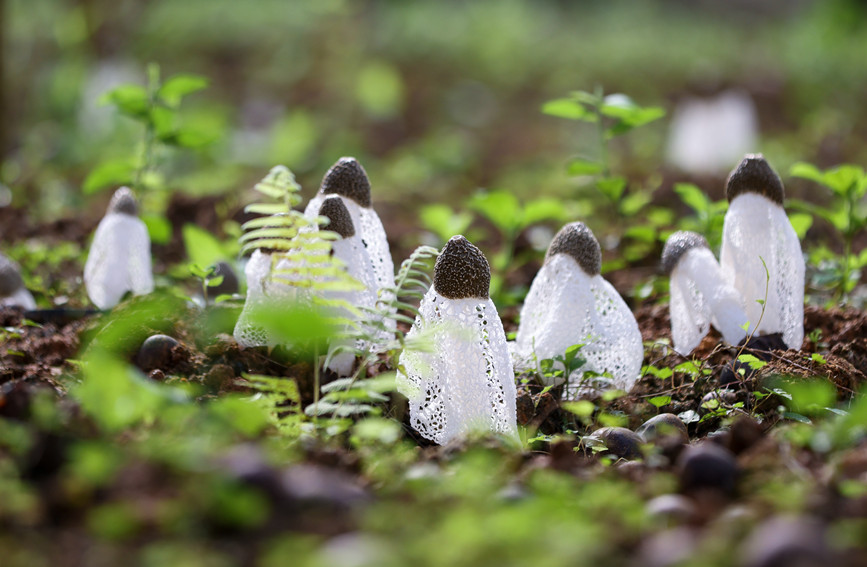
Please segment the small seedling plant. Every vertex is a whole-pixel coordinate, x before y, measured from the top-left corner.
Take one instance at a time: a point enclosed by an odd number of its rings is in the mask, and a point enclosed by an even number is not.
[[[823,244],[810,251],[810,262],[820,267],[812,283],[831,294],[831,303],[839,303],[846,300],[860,280],[862,271],[867,264],[867,248],[858,252],[854,249],[855,237],[867,229],[867,203],[864,198],[867,193],[867,174],[863,168],[855,165],[842,165],[822,171],[810,164],[801,162],[794,165],[790,171],[791,175],[813,181],[831,190],[832,198],[829,206],[823,207],[801,201],[792,200],[792,206],[826,220],[837,232],[838,237],[842,242],[842,252],[838,253]]]

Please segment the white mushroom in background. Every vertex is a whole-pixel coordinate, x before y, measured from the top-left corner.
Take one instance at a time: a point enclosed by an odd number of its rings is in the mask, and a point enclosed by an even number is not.
[[[96,229],[84,270],[84,281],[88,295],[93,303],[100,309],[108,309],[114,307],[128,291],[138,295],[150,293],[154,288],[151,261],[150,241],[146,225],[137,217],[138,206],[132,191],[125,186],[115,192],[108,207],[107,212]]]
[[[667,150],[668,161],[685,172],[700,175],[716,174],[726,171],[732,162],[755,145],[758,135],[758,123],[755,105],[749,94],[741,90],[730,89],[710,98],[689,97],[680,101],[673,112]]]
[[[514,347],[516,365],[519,370],[537,370],[538,361],[564,354],[568,347],[583,343],[579,356],[587,361],[569,376],[569,390],[563,394],[566,399],[578,397],[588,385],[581,384],[585,371],[610,375],[610,386],[628,391],[639,377],[643,358],[642,338],[634,315],[612,285],[600,276],[601,252],[599,244],[592,232],[582,222],[574,222],[564,226],[555,236],[548,249],[544,264],[534,279],[520,314],[520,322]],[[605,383],[603,378],[588,386],[594,390]]]
[[[742,306],[743,300],[738,293],[726,280],[716,259],[711,251],[705,238],[697,233],[686,231],[679,231],[671,235],[666,242],[662,256],[662,268],[670,277],[670,315],[674,350],[683,355],[689,354],[701,341],[708,331],[711,324],[720,332],[727,343],[737,346],[746,336],[747,317]]]
[[[36,302],[30,292],[26,289],[17,264],[2,254],[0,254],[0,306],[19,306],[27,310],[36,309]]]
[[[332,195],[323,199],[317,215],[327,218],[330,222],[322,228],[337,233],[342,238],[332,242],[333,255],[345,263],[348,274],[363,285],[363,289],[349,291],[329,292],[325,293],[332,298],[343,300],[357,307],[374,308],[377,298],[377,287],[368,252],[355,229],[351,216],[340,196]],[[328,368],[341,376],[350,376],[355,360],[355,355],[351,352],[340,352],[331,359]],[[387,336],[381,338],[387,341]]]
[[[472,431],[490,431],[510,435],[516,434],[516,392],[513,369],[501,320],[493,303],[489,298],[490,268],[483,253],[462,236],[453,236],[444,247],[435,264],[433,285],[421,301],[420,312],[407,336],[408,343],[420,337],[429,341],[432,351],[406,349],[401,356],[400,363],[406,374],[398,373],[398,390],[409,398],[411,424],[423,437],[441,444]]]
[[[394,265],[386,235],[381,220],[371,205],[371,187],[366,171],[356,159],[349,157],[341,157],[324,176],[319,192],[308,204],[303,213],[309,218],[314,218],[318,213],[324,199],[331,195],[338,195],[346,206],[350,214],[352,222],[363,244],[367,250],[372,264],[378,290],[394,286]]]
[[[781,333],[783,341],[789,348],[800,349],[804,337],[803,318],[805,264],[798,238],[783,209],[784,189],[781,180],[761,155],[747,155],[729,177],[726,190],[729,208],[725,216],[720,257],[721,268],[725,277],[741,295],[745,312],[750,324],[750,332],[762,335]]]

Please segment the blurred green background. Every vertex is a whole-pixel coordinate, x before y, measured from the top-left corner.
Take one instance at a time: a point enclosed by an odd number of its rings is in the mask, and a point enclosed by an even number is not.
[[[313,195],[325,170],[341,155],[355,155],[365,165],[374,185],[374,198],[396,222],[406,207],[432,202],[458,203],[479,187],[512,191],[519,196],[575,196],[581,187],[564,170],[570,156],[593,146],[593,128],[540,113],[542,103],[580,89],[628,93],[638,104],[665,107],[668,116],[618,142],[613,165],[630,179],[648,180],[663,191],[689,176],[666,165],[665,147],[672,110],[683,96],[714,94],[735,86],[749,93],[757,108],[760,139],[757,147],[782,174],[798,159],[825,167],[842,162],[867,163],[867,3],[860,1],[554,1],[480,0],[413,1],[169,0],[2,0],[2,66],[0,204],[11,203],[47,220],[85,209],[97,219],[107,196],[83,196],[81,182],[102,161],[131,154],[142,139],[141,127],[100,102],[101,95],[121,83],[145,84],[147,63],[159,64],[163,77],[190,72],[208,77],[211,86],[183,101],[183,120],[214,140],[197,151],[166,152],[161,158],[168,189],[198,195],[244,193],[275,164],[283,163],[295,171],[307,195]],[[700,180],[716,200],[722,197],[722,175]]]

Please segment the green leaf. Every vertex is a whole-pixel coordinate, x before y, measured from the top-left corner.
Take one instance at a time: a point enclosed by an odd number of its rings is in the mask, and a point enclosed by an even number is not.
[[[580,418],[586,418],[592,415],[596,408],[595,404],[588,400],[581,400],[577,401],[567,401],[561,402],[561,408]]]
[[[626,180],[622,177],[612,177],[598,180],[596,184],[597,184],[598,189],[610,199],[616,202],[620,199],[626,187]]]
[[[813,353],[811,356],[811,360],[818,363],[818,364],[822,365],[826,364],[826,360],[821,354],[817,353]]]
[[[698,213],[709,213],[711,206],[711,202],[701,189],[695,185],[690,183],[676,183],[673,190],[680,196],[681,200],[691,208]]]
[[[85,412],[92,416],[98,424],[110,431],[116,431],[157,415],[158,410],[180,393],[150,380],[139,371],[121,360],[103,353],[91,353],[83,361],[84,379],[73,391]]]
[[[579,176],[588,175],[595,175],[600,174],[603,170],[603,165],[597,162],[580,158],[571,160],[567,167],[567,171],[569,175]]]
[[[670,403],[672,399],[671,396],[657,396],[649,399],[648,398],[648,402],[658,408],[660,408]]]
[[[184,243],[188,259],[194,264],[201,266],[210,266],[222,260],[226,259],[226,255],[223,246],[220,241],[207,231],[193,224],[188,223],[184,225],[182,231]]]
[[[449,206],[441,204],[433,204],[422,207],[419,216],[422,223],[426,229],[436,234],[443,243],[449,240],[453,235],[464,234],[471,223],[473,218],[472,214],[466,211],[456,212]]]
[[[568,98],[562,98],[546,102],[542,107],[541,112],[545,114],[561,118],[591,122],[595,122],[599,119],[595,113],[576,100]]]
[[[788,218],[799,239],[803,240],[805,237],[807,232],[812,225],[813,221],[812,215],[805,213],[792,213]]]
[[[208,79],[202,76],[191,74],[180,74],[167,79],[159,89],[157,95],[168,105],[172,107],[177,107],[185,96],[207,88],[209,83]]]
[[[171,240],[172,232],[172,226],[168,219],[163,215],[154,213],[141,214],[141,219],[147,227],[151,241],[158,244],[166,244]]]
[[[753,355],[749,354],[742,354],[738,357],[738,361],[748,364],[752,370],[758,370],[766,366],[767,362],[760,359]]]
[[[522,213],[519,201],[513,194],[505,191],[495,191],[493,192],[478,192],[472,196],[468,203],[471,208],[480,213],[493,223],[503,234],[509,234],[521,228],[522,224]]]
[[[102,102],[114,105],[120,113],[139,120],[148,120],[150,103],[147,91],[144,87],[137,85],[122,85],[105,94],[101,99]]]
[[[564,204],[562,200],[553,198],[540,198],[529,202],[524,207],[522,225],[526,227],[544,220],[554,220],[561,221],[565,220],[568,215],[564,208]]]
[[[84,194],[92,194],[106,188],[132,184],[135,173],[135,166],[133,160],[127,158],[103,162],[90,172],[82,184],[82,190]]]

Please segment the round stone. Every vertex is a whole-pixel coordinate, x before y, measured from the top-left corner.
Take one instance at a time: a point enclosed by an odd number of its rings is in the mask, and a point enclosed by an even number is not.
[[[729,202],[739,195],[746,193],[753,193],[761,195],[782,206],[784,201],[784,188],[781,180],[761,154],[748,154],[735,169],[731,172],[727,181],[726,196]]]
[[[139,350],[136,357],[136,365],[145,372],[149,372],[156,369],[164,370],[170,366],[172,362],[174,349],[181,344],[173,338],[166,335],[158,334],[150,337],[144,341]]]
[[[816,520],[804,517],[778,517],[770,519],[759,525],[747,539],[742,550],[743,565],[747,567],[820,567],[836,564],[826,539],[824,527]]]
[[[664,413],[651,418],[644,423],[635,431],[647,442],[655,442],[660,439],[670,438],[674,438],[681,443],[688,443],[689,439],[687,429],[682,420],[676,415],[669,413]]]
[[[592,432],[591,437],[599,440],[606,446],[609,453],[621,458],[631,460],[642,456],[641,448],[643,441],[641,437],[636,433],[626,428],[620,427],[604,427]]]
[[[662,271],[668,275],[673,271],[684,254],[688,251],[694,248],[709,248],[707,241],[703,236],[697,233],[689,231],[678,231],[669,236],[664,247],[661,260]]]
[[[371,207],[371,186],[366,172],[359,162],[354,157],[342,157],[328,170],[323,179],[320,190],[324,194],[336,194],[352,199],[362,207]]]
[[[689,494],[706,491],[716,492],[728,497],[734,496],[738,472],[737,465],[733,454],[726,449],[714,443],[705,442],[699,445],[689,447],[683,451],[678,459],[676,467],[682,491]]]
[[[435,291],[444,298],[455,299],[471,298],[488,299],[490,284],[490,267],[483,253],[463,236],[455,235],[446,244],[435,262],[433,284]]]
[[[574,222],[566,225],[556,234],[549,247],[546,256],[546,262],[556,254],[566,254],[572,257],[587,274],[592,276],[600,274],[601,268],[601,251],[599,243],[590,229],[581,222]]]
[[[676,494],[665,494],[648,501],[645,508],[648,516],[656,520],[661,520],[666,526],[671,527],[690,523],[696,518],[697,514],[696,507],[692,500],[682,495]]]

